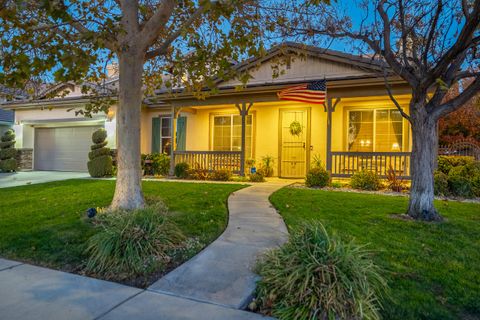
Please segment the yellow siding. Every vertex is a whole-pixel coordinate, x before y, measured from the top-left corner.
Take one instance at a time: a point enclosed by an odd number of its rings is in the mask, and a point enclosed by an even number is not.
[[[327,114],[322,105],[313,105],[283,101],[262,103],[255,103],[249,111],[254,115],[253,130],[253,151],[254,157],[258,164],[263,156],[270,155],[275,158],[274,170],[276,176],[278,172],[279,142],[279,118],[281,109],[310,108],[310,144],[313,148],[310,152],[310,161],[314,155],[319,155],[323,162],[326,163]],[[232,105],[219,105],[210,107],[194,107],[196,113],[182,111],[181,115],[187,117],[186,150],[195,151],[202,151],[211,150],[211,115],[216,114],[238,114],[238,110]],[[383,108],[387,107],[394,108],[393,103],[386,97],[378,97],[353,99],[353,98],[344,99],[337,106],[335,111],[332,115],[332,151],[345,151],[347,143],[347,110],[360,108],[364,109]],[[144,110],[142,118],[142,153],[151,152],[151,128],[152,118],[161,115],[170,115],[169,110]],[[409,150],[409,141],[404,146],[405,150]],[[405,104],[407,100],[400,99],[401,103]]]

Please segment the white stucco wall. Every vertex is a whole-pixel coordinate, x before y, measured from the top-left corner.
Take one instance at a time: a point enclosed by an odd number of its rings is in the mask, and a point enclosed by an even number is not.
[[[16,148],[34,148],[35,127],[58,127],[98,125],[103,125],[107,131],[107,138],[109,148],[116,148],[116,106],[111,106],[110,118],[103,114],[94,115],[94,119],[88,119],[81,115],[76,116],[74,111],[68,111],[69,108],[37,109],[16,110],[15,115],[15,123],[14,127],[17,137]]]

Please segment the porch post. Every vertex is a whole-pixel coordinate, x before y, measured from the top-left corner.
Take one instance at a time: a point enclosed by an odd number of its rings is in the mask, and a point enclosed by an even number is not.
[[[327,105],[325,107],[327,114],[327,133],[326,150],[327,154],[326,161],[326,170],[331,173],[332,171],[332,149],[331,145],[332,135],[332,113],[333,111],[334,113],[336,105],[342,100],[340,98],[336,98],[335,102],[332,106],[332,99],[328,97],[327,101]]]
[[[237,109],[239,110],[241,117],[241,124],[242,128],[241,139],[241,148],[240,167],[240,175],[243,176],[245,175],[245,157],[246,135],[246,117],[253,103],[249,103],[248,108],[246,102],[242,102],[242,105],[236,104]]]
[[[171,121],[171,141],[170,160],[170,164],[169,175],[172,176],[174,175],[175,161],[175,155],[174,153],[176,149],[176,133],[177,121],[179,113],[181,108],[175,108],[173,105],[171,111],[172,112]]]

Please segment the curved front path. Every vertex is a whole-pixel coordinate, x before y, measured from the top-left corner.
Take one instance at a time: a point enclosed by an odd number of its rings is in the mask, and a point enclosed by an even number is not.
[[[268,199],[273,192],[289,184],[289,182],[277,180],[260,184],[256,184],[233,193],[228,199],[229,219],[227,228],[221,236],[196,256],[159,280],[146,290],[155,292],[235,309],[243,309],[250,302],[257,278],[252,269],[259,254],[271,248],[277,247],[286,241],[288,236],[286,227],[282,219],[270,203]]]

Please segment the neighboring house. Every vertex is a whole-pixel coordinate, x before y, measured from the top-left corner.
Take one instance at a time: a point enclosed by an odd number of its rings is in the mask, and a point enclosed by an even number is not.
[[[250,70],[252,77],[245,89],[238,90],[239,80],[218,81],[218,93],[200,101],[188,92],[178,92],[174,95],[167,92],[158,92],[155,104],[145,100],[146,107],[142,109],[141,149],[143,153],[161,152],[174,153],[175,163],[186,161],[192,165],[209,169],[228,169],[239,173],[247,159],[256,159],[258,167],[262,157],[269,155],[275,158],[275,175],[288,178],[304,177],[314,155],[319,156],[335,176],[347,176],[362,168],[374,168],[383,176],[391,165],[400,175],[409,176],[411,140],[408,122],[403,119],[388,96],[385,87],[382,64],[374,60],[330,50],[290,43],[272,48],[265,57],[250,59],[235,66],[239,73]],[[75,116],[69,109],[82,107],[88,101],[72,84],[65,98],[6,103],[3,108],[15,111],[15,129],[22,138],[22,147],[34,149],[34,170],[85,170],[90,143],[90,135],[98,127],[106,127],[110,146],[115,148],[115,105],[108,114],[89,119]],[[327,106],[279,100],[277,93],[282,89],[318,79],[327,79]],[[409,87],[402,81],[393,77],[388,79],[394,94],[400,104],[407,107],[410,97]],[[286,54],[293,57],[282,67],[286,70],[273,79],[272,74],[277,73],[276,60]],[[291,122],[298,122],[302,129],[298,135],[291,135],[290,130]],[[63,84],[54,90],[64,90],[68,84]],[[242,128],[242,109],[245,124]],[[171,142],[175,141],[174,152]]]
[[[13,125],[14,121],[14,113],[13,111],[1,110],[0,108],[0,136]],[[0,104],[7,102],[7,99],[9,92],[5,87],[0,86]]]

